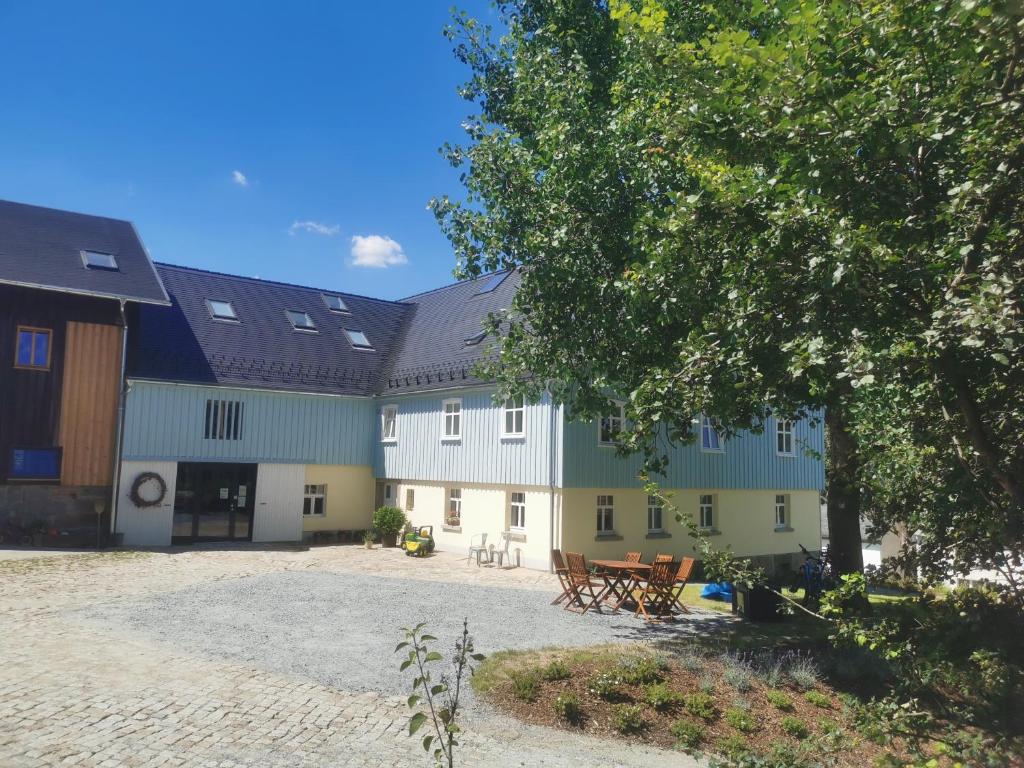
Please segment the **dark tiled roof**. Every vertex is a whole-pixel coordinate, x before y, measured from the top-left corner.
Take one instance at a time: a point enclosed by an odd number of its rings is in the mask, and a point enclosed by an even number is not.
[[[4,201],[0,201],[0,282],[54,290],[147,302],[165,303],[167,298],[155,271],[133,225],[125,221]],[[115,255],[118,267],[117,271],[84,268],[81,253],[84,249]]]

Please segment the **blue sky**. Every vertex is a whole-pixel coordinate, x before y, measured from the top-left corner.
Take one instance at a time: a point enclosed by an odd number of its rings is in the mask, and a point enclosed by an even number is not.
[[[443,142],[462,140],[461,122],[474,108],[455,94],[467,74],[440,31],[449,18],[450,0],[408,0],[391,4],[335,2],[57,2],[0,0],[0,161],[0,198],[133,220],[155,260],[396,299],[450,281],[455,257],[425,205],[432,195],[462,193],[456,174],[436,152]],[[458,5],[481,18],[493,15],[485,1],[467,0]],[[388,267],[358,266],[355,262],[392,262]]]

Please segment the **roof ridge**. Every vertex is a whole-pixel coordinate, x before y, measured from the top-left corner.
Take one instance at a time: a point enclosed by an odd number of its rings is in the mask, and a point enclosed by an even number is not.
[[[43,205],[12,200],[0,199],[0,204],[12,205],[41,210],[86,217],[129,224],[134,224],[131,219],[120,218],[104,215]]]
[[[158,261],[153,263],[158,267],[229,278],[234,279],[312,291],[334,295],[344,296],[396,306],[406,306],[407,302],[403,299],[391,300],[343,291],[261,278],[240,275],[184,265],[172,264]]]
[[[457,281],[432,289],[415,294],[398,300],[398,302],[410,302],[415,299],[471,282],[502,273],[507,274],[515,270],[514,266],[501,270],[496,270],[492,272],[484,273],[476,277]]]

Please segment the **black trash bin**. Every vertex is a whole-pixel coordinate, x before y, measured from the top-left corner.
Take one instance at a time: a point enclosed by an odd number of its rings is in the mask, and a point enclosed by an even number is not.
[[[732,609],[733,613],[754,621],[775,621],[781,618],[779,611],[780,596],[764,585],[756,585],[752,588],[737,583],[734,588]]]

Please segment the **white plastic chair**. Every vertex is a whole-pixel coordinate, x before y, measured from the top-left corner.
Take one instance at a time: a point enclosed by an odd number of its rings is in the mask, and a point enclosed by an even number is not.
[[[472,535],[467,561],[472,560],[475,554],[478,568],[481,564],[482,557],[488,556],[488,550],[486,545],[487,537],[486,533]]]
[[[506,560],[511,560],[511,556],[509,551],[511,540],[511,533],[508,531],[501,531],[499,538],[499,546],[490,550],[489,557],[489,562],[493,564],[497,557],[498,567],[503,567]]]

